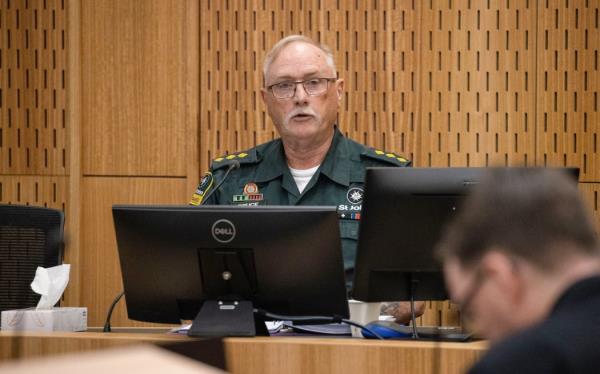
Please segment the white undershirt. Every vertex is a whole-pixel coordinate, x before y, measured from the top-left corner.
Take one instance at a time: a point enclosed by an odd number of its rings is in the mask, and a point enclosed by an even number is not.
[[[319,167],[320,165],[307,169],[296,169],[289,167],[291,173],[294,179],[300,193],[302,193],[305,188]]]

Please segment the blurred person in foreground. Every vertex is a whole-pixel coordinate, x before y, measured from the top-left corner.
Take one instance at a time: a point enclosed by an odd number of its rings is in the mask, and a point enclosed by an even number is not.
[[[600,350],[597,345],[600,341],[600,251],[597,233],[579,193],[576,182],[557,169],[498,169],[490,170],[466,201],[460,214],[449,226],[439,247],[439,253],[443,259],[447,284],[452,299],[457,303],[476,332],[491,340],[491,349],[469,372],[476,373],[589,373],[600,370]]]

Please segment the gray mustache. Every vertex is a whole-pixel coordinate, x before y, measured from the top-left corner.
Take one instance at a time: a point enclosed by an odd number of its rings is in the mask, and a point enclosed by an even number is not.
[[[306,115],[310,115],[318,119],[319,118],[316,112],[311,108],[297,108],[299,109],[295,109],[287,115],[285,119],[287,123],[292,118],[297,115],[303,114]]]

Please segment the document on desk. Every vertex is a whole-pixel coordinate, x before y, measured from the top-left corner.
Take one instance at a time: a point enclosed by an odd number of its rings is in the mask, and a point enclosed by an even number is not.
[[[304,333],[324,335],[351,335],[351,330],[350,325],[339,323],[322,324],[304,325],[294,324],[290,322],[285,322],[284,326],[292,329],[297,332]]]
[[[284,321],[266,321],[265,324],[269,333],[272,334],[276,333],[280,331],[284,325]],[[185,324],[187,325],[182,325],[171,329],[168,333],[180,334],[187,335],[188,332],[191,327],[191,324]]]
[[[180,334],[187,335],[188,332],[191,327],[191,324],[188,324],[184,325],[178,326],[169,330],[168,333]]]

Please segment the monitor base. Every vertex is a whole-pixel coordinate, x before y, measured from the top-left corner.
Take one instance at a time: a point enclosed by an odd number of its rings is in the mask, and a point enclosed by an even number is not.
[[[223,301],[207,300],[202,305],[188,332],[188,336],[197,337],[234,336],[245,336],[268,335],[264,322],[256,319],[254,315],[254,310],[252,302],[243,300],[241,301]]]

